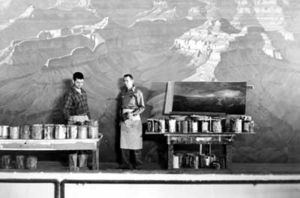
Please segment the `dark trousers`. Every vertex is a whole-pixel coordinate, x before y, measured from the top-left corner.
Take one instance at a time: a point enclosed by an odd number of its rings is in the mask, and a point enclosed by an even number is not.
[[[125,168],[129,168],[140,169],[143,163],[142,160],[142,150],[135,150],[125,149],[121,149],[122,159],[122,167]],[[131,162],[131,155],[130,157],[131,152],[132,151],[134,158],[133,162]]]

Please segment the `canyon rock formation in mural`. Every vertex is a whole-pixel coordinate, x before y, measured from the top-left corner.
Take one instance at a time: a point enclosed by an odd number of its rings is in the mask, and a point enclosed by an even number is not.
[[[70,79],[74,71],[82,71],[86,78],[85,88],[88,94],[88,100],[93,118],[99,119],[104,139],[101,148],[101,161],[116,161],[118,142],[118,127],[116,123],[117,101],[120,85],[120,78],[126,73],[131,73],[135,76],[137,85],[144,91],[147,108],[142,119],[162,115],[167,81],[244,81],[255,87],[247,91],[246,114],[251,115],[256,122],[255,130],[257,134],[253,136],[237,138],[234,147],[234,162],[300,162],[300,107],[299,103],[300,93],[300,33],[300,3],[296,0],[130,0],[49,0],[45,1],[29,0],[0,0],[0,124],[16,125],[38,123],[62,123],[63,119],[61,110],[64,94],[71,84]],[[144,156],[147,161],[157,161],[162,151],[161,145],[145,136],[144,147]]]

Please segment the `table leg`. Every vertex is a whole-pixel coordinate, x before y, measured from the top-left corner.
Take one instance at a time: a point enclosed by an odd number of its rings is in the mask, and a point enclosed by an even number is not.
[[[231,168],[232,162],[232,145],[230,144],[226,144],[225,147],[226,164],[226,168],[229,169]]]
[[[168,144],[168,169],[173,169],[173,156],[174,148],[173,144]]]
[[[99,160],[99,145],[96,151],[96,170],[99,170],[100,167],[99,166],[100,161]]]
[[[92,155],[93,163],[92,162],[93,166],[92,169],[95,170],[99,170],[99,143],[97,143],[97,149],[92,151]]]

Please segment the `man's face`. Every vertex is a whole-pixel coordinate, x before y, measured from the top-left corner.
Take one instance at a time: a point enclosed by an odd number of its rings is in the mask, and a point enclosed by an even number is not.
[[[124,83],[128,90],[129,89],[133,87],[134,80],[129,77],[126,77],[122,80],[124,80]]]
[[[84,79],[76,79],[74,82],[74,84],[77,89],[81,89],[82,88],[84,83]]]

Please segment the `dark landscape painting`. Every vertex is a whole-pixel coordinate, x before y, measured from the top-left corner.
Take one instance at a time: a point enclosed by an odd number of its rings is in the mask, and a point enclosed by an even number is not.
[[[190,112],[195,113],[215,113],[238,114],[245,114],[246,94],[246,82],[174,82],[174,88],[173,107],[172,112],[175,113],[177,112],[180,113]]]

